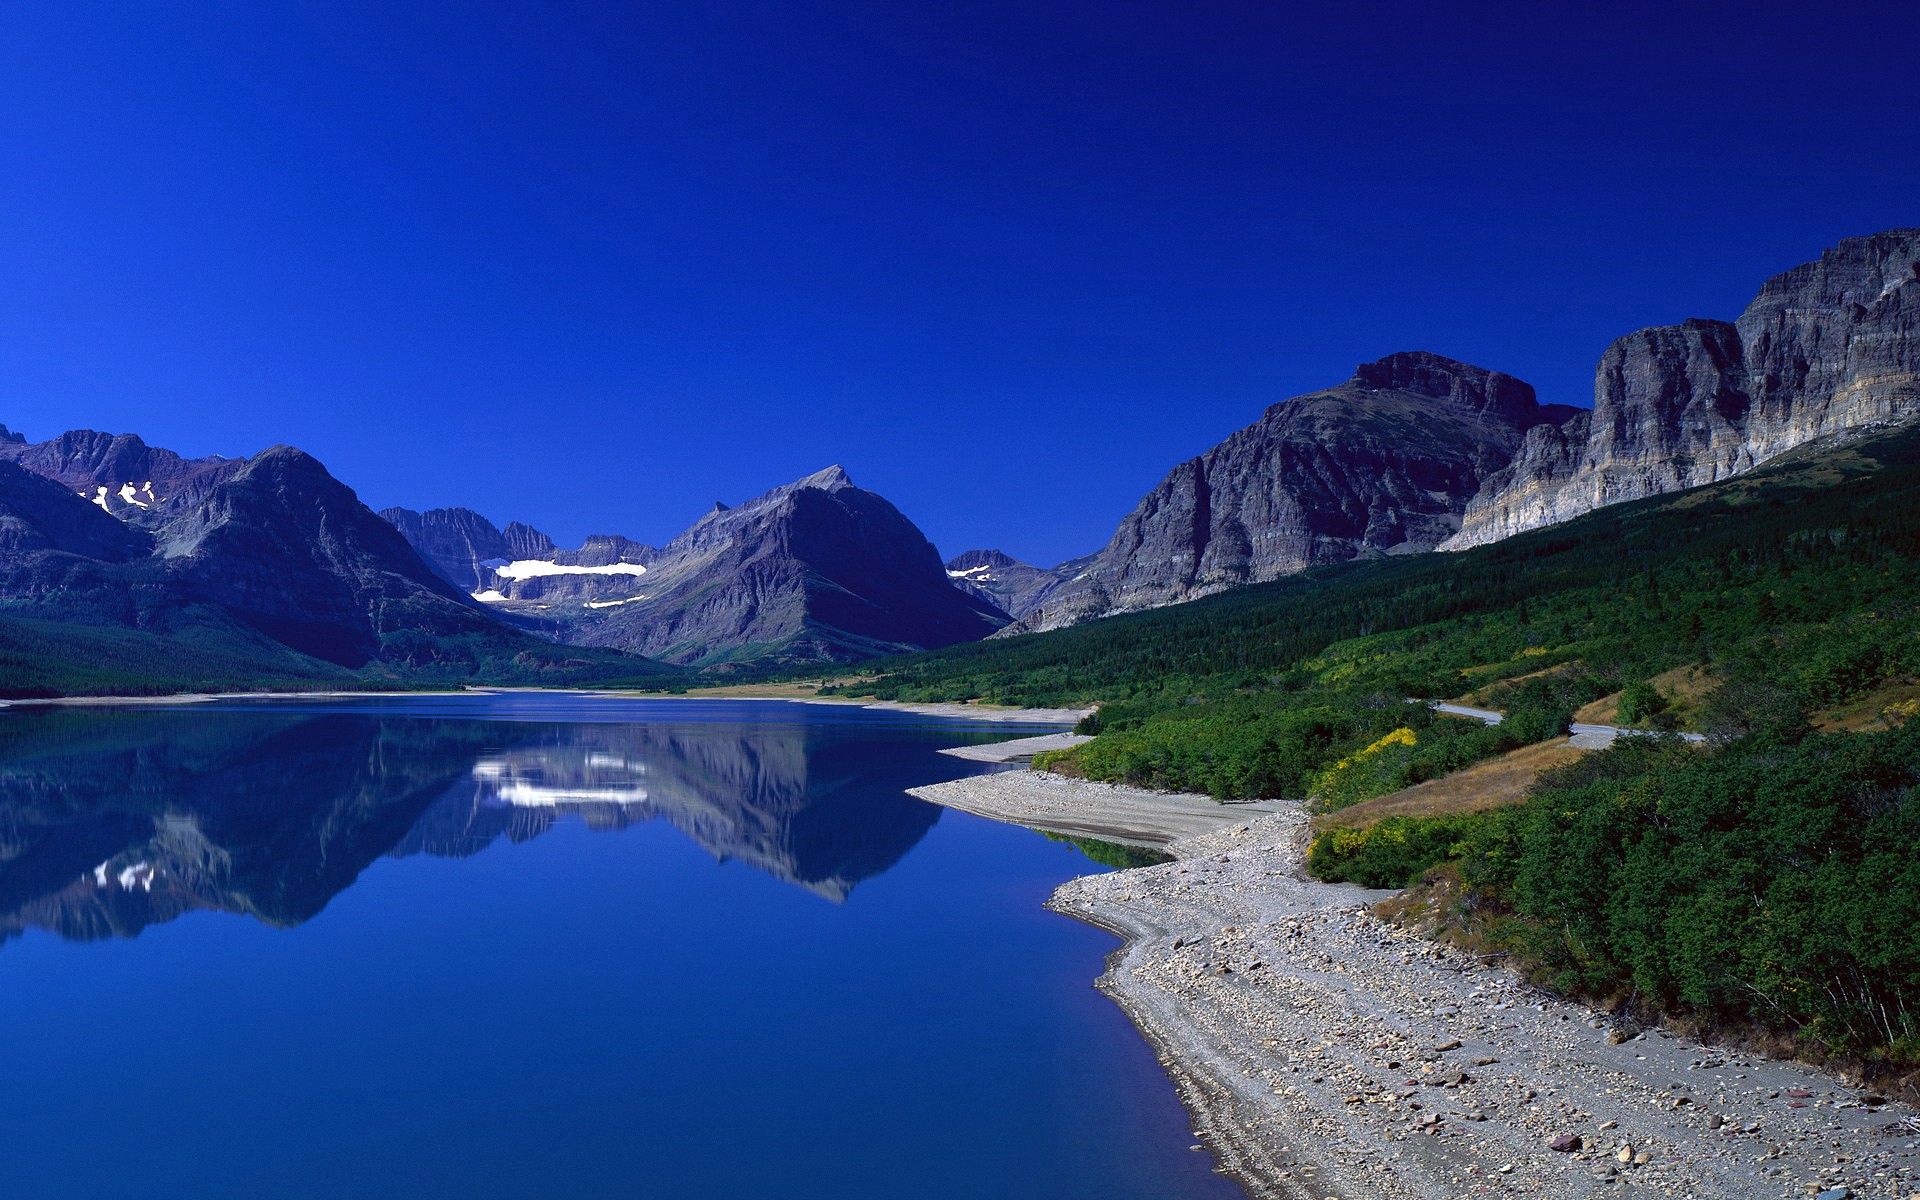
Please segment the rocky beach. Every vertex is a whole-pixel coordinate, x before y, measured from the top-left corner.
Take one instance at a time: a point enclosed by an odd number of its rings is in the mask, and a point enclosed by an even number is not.
[[[1799,1064],[1769,1061],[1631,1025],[1541,992],[1492,960],[1463,954],[1380,920],[1372,905],[1392,894],[1312,881],[1305,873],[1306,819],[1296,804],[1261,813],[1191,797],[1076,782],[1032,772],[1004,772],[916,790],[921,798],[1013,823],[1162,844],[1175,862],[1073,879],[1054,893],[1049,906],[1122,937],[1098,983],[1152,1043],[1194,1117],[1195,1151],[1207,1151],[1254,1196],[1315,1200],[1425,1200],[1453,1196],[1525,1197],[1670,1196],[1699,1200],[1904,1199],[1920,1195],[1920,1110]]]

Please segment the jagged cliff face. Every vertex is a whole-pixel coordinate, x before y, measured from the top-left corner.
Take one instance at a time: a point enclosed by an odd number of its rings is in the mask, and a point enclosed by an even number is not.
[[[1176,469],[1123,521],[1107,547],[1093,561],[1050,592],[1010,632],[1052,628],[1108,613],[1156,607],[1290,574],[1314,565],[1433,549],[1458,531],[1462,514],[1485,480],[1507,464],[1531,428],[1567,419],[1573,410],[1539,405],[1530,386],[1508,376],[1428,353],[1412,351],[1361,366],[1346,384],[1276,404],[1258,422]]]
[[[1639,331],[1610,345],[1597,367],[1593,413],[1530,434],[1508,467],[1492,476],[1469,504],[1459,533],[1444,543],[1446,550],[1482,544],[1580,515],[1604,505],[1705,484],[1742,472],[1816,437],[1898,420],[1920,410],[1920,230],[1898,230],[1845,241],[1819,259],[1770,279],[1736,323],[1702,320]]]
[[[422,513],[402,508],[388,508],[378,514],[395,527],[436,574],[451,585],[469,594],[491,587],[492,569],[487,563],[509,561],[514,555],[503,532],[478,513],[466,508],[438,508]]]

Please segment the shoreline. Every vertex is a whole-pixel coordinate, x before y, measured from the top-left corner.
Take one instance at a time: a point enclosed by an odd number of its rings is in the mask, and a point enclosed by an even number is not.
[[[1119,937],[1095,986],[1123,1010],[1166,1069],[1215,1164],[1256,1200],[1429,1200],[1437,1196],[1586,1197],[1673,1195],[1703,1200],[1793,1200],[1844,1187],[1855,1200],[1907,1200],[1920,1192],[1920,1110],[1901,1103],[1864,1104],[1865,1092],[1811,1067],[1700,1044],[1659,1030],[1618,1026],[1609,1016],[1537,990],[1492,960],[1476,958],[1380,920],[1371,906],[1395,893],[1313,881],[1305,873],[1306,815],[1291,803],[1261,814],[1191,796],[1143,793],[1170,807],[1209,805],[1225,814],[1202,833],[1150,833],[1175,862],[1070,879],[1046,906]],[[916,790],[949,794],[927,798],[1008,823],[1031,824],[1040,794],[1082,826],[1123,822],[1101,808],[1104,794],[1055,777],[1013,770]],[[1026,776],[1014,801],[997,782]],[[1578,1137],[1579,1149],[1554,1151],[1551,1142]],[[1111,789],[1123,804],[1143,794]]]
[[[974,706],[962,704],[918,704],[833,697],[677,695],[583,688],[469,687],[455,690],[332,690],[170,693],[161,695],[113,695],[0,698],[0,710],[19,707],[76,707],[176,706],[239,700],[335,700],[390,699],[539,694],[639,701],[719,700],[736,701],[762,701],[856,707],[864,709],[1000,723],[1072,726],[1092,709],[1030,709]]]

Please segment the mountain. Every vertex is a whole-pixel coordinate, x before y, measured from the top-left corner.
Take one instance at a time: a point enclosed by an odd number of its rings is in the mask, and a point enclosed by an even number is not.
[[[6,586],[18,589],[24,576],[37,574],[23,568],[31,556],[57,554],[107,562],[121,562],[150,552],[152,539],[77,497],[59,484],[7,461],[0,461],[0,559],[9,563],[13,573]]]
[[[403,508],[389,508],[378,514],[401,533],[439,577],[481,602],[568,600],[584,603],[621,600],[635,593],[634,581],[658,550],[619,535],[591,534],[579,550],[559,550],[549,536],[524,523],[510,523],[504,531],[474,510],[456,507],[416,512]]]
[[[1363,365],[1342,385],[1275,404],[1255,423],[1179,467],[1141,501],[1091,563],[1045,596],[1009,633],[1051,628],[1106,614],[1169,604],[1293,573],[1314,565],[1432,550],[1457,533],[1462,513],[1487,478],[1506,465],[1530,429],[1566,421],[1575,410],[1539,404],[1531,387],[1515,378],[1430,353],[1409,351]]]
[[[436,640],[463,637],[518,637],[435,575],[392,526],[378,517],[310,455],[283,445],[255,455],[196,501],[171,510],[159,526],[156,549],[172,573],[191,582],[196,592],[279,642],[324,661],[356,667],[385,656],[407,661],[437,658]]]
[[[467,508],[436,508],[423,513],[397,507],[381,510],[378,515],[396,528],[437,576],[468,595],[491,587],[492,563],[505,563],[515,556],[503,532],[481,515]]]
[[[545,534],[518,522],[501,531],[469,509],[389,510],[383,514],[439,573],[490,607],[575,644],[617,648],[684,665],[838,661],[980,639],[1006,623],[1006,617],[992,600],[954,586],[932,546],[912,523],[881,496],[856,488],[837,465],[732,508],[722,503],[661,549],[613,535],[594,535],[578,550],[558,550]]]
[[[193,502],[243,465],[244,460],[213,456],[190,460],[168,450],[149,446],[137,435],[73,430],[41,443],[32,443],[0,426],[0,458],[60,483],[108,513],[137,525],[152,525],[169,503],[175,506]]]
[[[956,586],[993,605],[1015,619],[1023,617],[1040,605],[1045,598],[1084,569],[1085,560],[1076,560],[1052,569],[1038,567],[1025,563],[997,550],[970,550],[946,562],[946,573]]]
[[[1460,532],[1445,543],[1447,550],[1482,544],[1618,502],[1688,488],[1739,474],[1822,435],[1892,422],[1920,409],[1920,228],[1846,239],[1816,260],[1770,279],[1736,322],[1697,319],[1639,331],[1612,343],[1598,363],[1592,412],[1531,432],[1511,464],[1491,477],[1467,507]]]
[[[1817,260],[1772,278],[1736,322],[1696,319],[1628,334],[1608,347],[1597,366],[1592,410],[1538,404],[1530,387],[1510,377],[1423,352],[1397,354],[1359,368],[1346,384],[1276,404],[1257,422],[1173,471],[1121,524],[1109,544],[1072,578],[1033,594],[1007,634],[1054,628],[1090,618],[1175,603],[1328,563],[1486,544],[1616,503],[1689,488],[1737,475],[1822,436],[1894,423],[1920,409],[1920,228],[1844,240]]]
[[[659,551],[634,598],[602,610],[599,620],[581,631],[584,644],[616,647],[674,663],[708,665],[729,661],[846,661],[904,649],[933,648],[982,638],[1006,623],[999,609],[951,585],[936,550],[910,521],[882,497],[855,486],[837,465],[732,508],[719,505]]]
[[[561,651],[505,624],[434,574],[393,527],[374,514],[310,455],[282,445],[245,459],[187,459],[129,436],[77,430],[37,444],[7,430],[0,438],[0,636],[0,690],[14,694],[70,689],[142,690],[216,679],[227,687],[256,680],[342,679],[341,671],[417,671],[468,677],[487,662],[516,678],[591,664],[636,673],[650,668],[603,654]]]

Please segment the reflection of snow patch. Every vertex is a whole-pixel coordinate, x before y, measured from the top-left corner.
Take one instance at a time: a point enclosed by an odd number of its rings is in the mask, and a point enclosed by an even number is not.
[[[149,863],[143,861],[123,869],[112,877],[121,890],[131,890],[137,886],[150,893],[158,871]],[[96,888],[108,887],[110,859],[96,866],[92,873]]]
[[[487,589],[487,590],[471,593],[472,598],[483,603],[498,603],[507,601],[509,598],[496,589]]]
[[[564,565],[546,560],[519,560],[495,568],[496,574],[504,578],[516,580],[547,576],[576,574],[625,575],[639,576],[646,573],[646,567],[640,564],[623,562],[597,566],[578,566]]]
[[[489,797],[497,802],[516,807],[555,807],[566,804],[586,804],[597,803],[623,805],[644,804],[648,798],[645,786],[593,788],[583,787],[554,787],[521,780],[510,780],[497,785]]]
[[[551,808],[567,805],[611,804],[616,805],[644,805],[648,800],[647,785],[635,776],[646,775],[646,763],[605,751],[592,751],[587,755],[584,766],[553,761],[540,754],[482,758],[471,767],[471,777],[481,786],[477,789],[481,802],[516,807]]]

